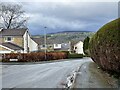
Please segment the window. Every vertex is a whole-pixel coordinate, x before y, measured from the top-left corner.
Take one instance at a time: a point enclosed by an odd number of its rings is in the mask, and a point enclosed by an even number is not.
[[[9,42],[13,41],[13,37],[5,37],[5,41],[8,42]]]
[[[58,44],[55,44],[56,47],[58,47]]]
[[[77,47],[74,48],[77,49]]]
[[[42,47],[45,47],[45,45],[42,45]]]

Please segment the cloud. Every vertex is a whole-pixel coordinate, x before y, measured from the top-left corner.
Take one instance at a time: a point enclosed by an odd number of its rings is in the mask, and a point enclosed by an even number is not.
[[[113,2],[72,2],[66,3],[68,4],[61,2],[63,3],[53,2],[44,2],[34,3],[31,2],[27,3],[22,3],[26,11],[30,17],[29,24],[34,26],[34,25],[39,28],[39,27],[44,26],[42,27],[46,26],[51,30],[55,31],[56,29],[56,33],[59,30],[90,30],[94,31],[98,30],[98,28],[109,21],[114,19],[118,17],[117,16],[118,8],[117,3]],[[33,7],[30,7],[31,6]]]
[[[27,16],[29,16],[28,26],[30,30],[33,34],[39,34],[41,30],[44,30],[44,26],[47,26],[48,28],[48,32],[55,32],[67,30],[75,30],[79,31],[81,30],[92,31],[96,31],[103,25],[109,21],[110,21],[117,18],[118,16],[118,5],[117,1],[119,0],[109,0],[109,3],[108,0],[103,0],[107,2],[98,2],[102,0],[84,0],[84,3],[83,0],[75,0],[73,3],[73,0],[60,0],[62,1],[55,0],[49,1],[45,0],[41,0],[38,2],[25,2],[26,0],[22,2],[19,3],[23,5],[23,9],[26,11]],[[19,0],[13,0],[17,2]],[[110,2],[110,1],[114,1],[115,2]]]
[[[2,2],[59,2],[68,3],[71,2],[69,3],[74,2],[119,2],[119,0],[33,0],[35,1],[31,0],[6,0]]]

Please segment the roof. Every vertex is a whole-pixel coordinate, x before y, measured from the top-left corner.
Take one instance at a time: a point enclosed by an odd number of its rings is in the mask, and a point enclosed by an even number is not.
[[[32,38],[36,43],[40,45],[44,45],[45,41],[44,43],[44,37],[32,37]],[[47,37],[46,42],[46,44],[63,44],[61,43],[65,44],[64,43],[58,40],[57,41],[53,39],[48,39]],[[67,41],[67,43],[68,43],[68,42]]]
[[[11,49],[14,50],[25,50],[23,48],[15,44],[8,42],[4,42],[6,43],[1,43],[1,45]]]
[[[27,27],[26,29],[22,28],[20,29],[2,29],[0,32],[0,36],[23,36],[27,30]]]
[[[37,44],[42,45],[44,42],[44,38],[32,38],[32,40],[34,40]]]
[[[61,46],[61,50],[67,50],[71,48],[71,47],[70,43],[62,43]]]
[[[43,37],[34,37],[32,38],[37,44],[41,45],[44,45],[45,42]],[[47,38],[46,43],[47,44],[54,44],[54,43],[52,40],[48,40]]]
[[[82,43],[84,42],[80,41],[75,44],[76,45],[80,43]]]

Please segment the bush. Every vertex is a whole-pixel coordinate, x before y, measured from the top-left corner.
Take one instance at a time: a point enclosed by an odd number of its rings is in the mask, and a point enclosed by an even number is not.
[[[27,54],[16,53],[4,54],[2,59],[4,59],[1,61],[5,62],[9,62],[11,58],[12,59],[18,59],[19,62],[33,62],[42,61],[53,60],[62,59],[66,59],[67,57],[67,53],[61,52],[54,52],[46,53],[46,59],[45,57],[45,53],[41,52],[42,53],[25,53]]]
[[[69,54],[68,57],[70,59],[79,58],[83,58],[83,54],[79,54],[71,53],[73,54]]]
[[[90,40],[89,48],[90,52],[90,55],[94,62],[95,62],[103,69],[109,71],[115,72],[120,74],[120,26],[119,28],[120,24],[120,18],[118,19],[117,19],[103,26]]]
[[[88,37],[84,39],[83,46],[83,50],[85,55],[89,55],[89,48],[88,50],[89,44],[89,39],[91,38]]]

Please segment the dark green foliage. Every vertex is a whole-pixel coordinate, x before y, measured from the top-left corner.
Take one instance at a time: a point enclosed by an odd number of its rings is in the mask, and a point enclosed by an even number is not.
[[[78,54],[72,53],[74,54],[69,54],[68,57],[68,59],[81,58],[83,58],[83,54]]]
[[[89,55],[89,50],[88,49],[89,43],[89,39],[91,38],[88,37],[84,39],[83,46],[83,50],[86,55]]]
[[[100,29],[94,36],[90,39],[89,46],[90,55],[93,60],[94,61],[103,69],[109,71],[116,72],[120,74],[120,18],[118,19],[117,19],[113,21],[108,23],[101,28]]]

